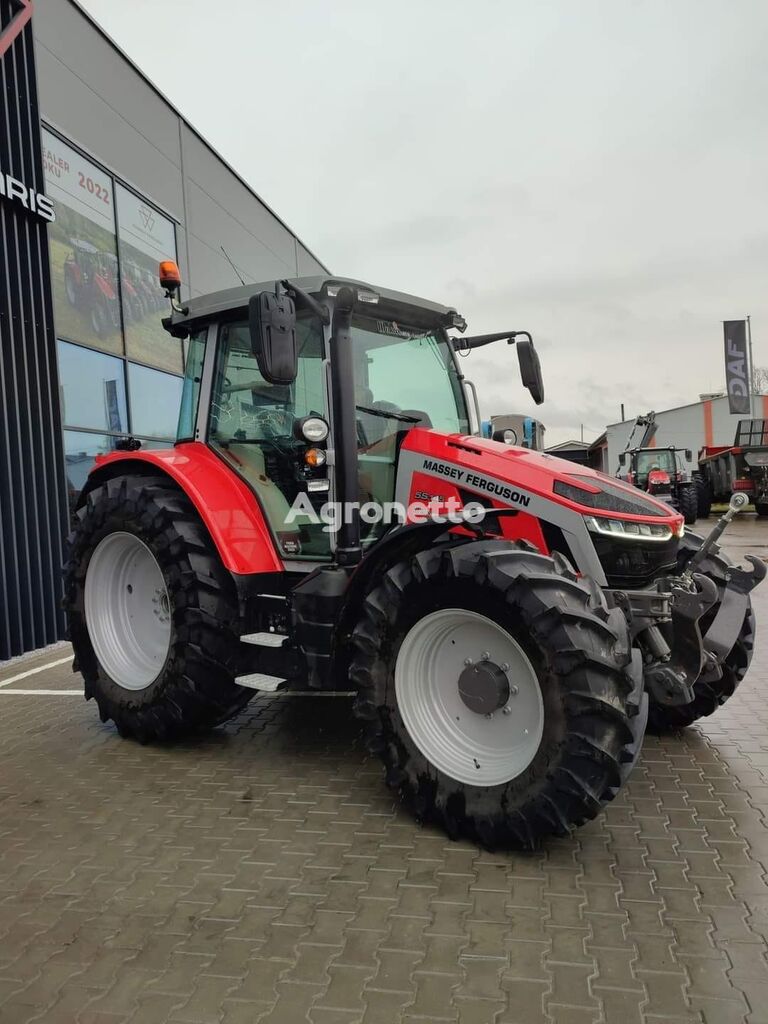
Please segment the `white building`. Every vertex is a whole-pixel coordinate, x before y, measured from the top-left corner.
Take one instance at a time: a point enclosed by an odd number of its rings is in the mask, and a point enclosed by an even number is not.
[[[693,467],[697,464],[699,450],[705,446],[728,446],[733,445],[739,420],[750,417],[730,413],[727,396],[719,395],[702,395],[697,403],[655,413],[657,432],[651,443],[655,447],[673,446],[691,450]],[[611,475],[617,474],[619,453],[625,449],[635,423],[634,419],[607,426],[607,464],[603,470]],[[762,394],[753,397],[754,418],[768,419],[768,395]],[[643,430],[638,428],[633,444],[639,444]]]

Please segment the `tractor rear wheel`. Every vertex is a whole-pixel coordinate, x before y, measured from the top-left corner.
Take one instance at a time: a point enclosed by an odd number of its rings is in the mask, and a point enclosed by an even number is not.
[[[561,835],[595,816],[617,793],[638,755],[643,736],[646,710],[639,652],[632,652],[624,616],[607,610],[598,591],[577,578],[563,558],[551,559],[525,547],[502,542],[474,542],[447,549],[431,549],[392,567],[367,595],[352,638],[355,651],[350,673],[357,686],[356,714],[366,722],[369,746],[383,758],[389,783],[420,819],[436,821],[453,837],[464,836],[490,847],[509,846],[531,848],[548,833]]]
[[[698,513],[697,489],[693,483],[678,487],[678,502],[679,510],[683,516],[686,525],[693,525],[696,521]]]
[[[233,585],[199,517],[185,495],[168,482],[149,477],[127,476],[110,479],[90,492],[83,507],[76,512],[76,526],[69,539],[70,554],[65,570],[65,605],[75,657],[74,667],[84,676],[86,699],[96,699],[102,721],[113,720],[120,734],[144,741],[173,738],[206,730],[227,720],[244,706],[252,694],[234,682],[239,639],[235,630],[239,612]]]
[[[694,699],[690,704],[675,706],[662,706],[651,699],[649,704],[648,727],[649,732],[660,733],[689,726],[698,719],[712,714],[731,697],[746,674],[752,658],[755,634],[755,619],[750,600],[737,641],[722,664],[722,675],[720,679],[705,681],[699,680],[694,685]],[[709,577],[717,584],[720,595],[724,592],[727,582],[726,576],[730,562],[721,552],[714,554],[710,552],[706,559],[697,567],[697,571]],[[694,534],[686,533],[681,541],[678,556],[678,570],[683,572],[694,553],[701,546],[702,538]],[[721,604],[718,600],[699,622],[703,636],[714,619]]]
[[[704,478],[697,476],[695,482],[697,497],[698,514],[699,518],[706,518],[711,514],[712,496],[709,485]]]

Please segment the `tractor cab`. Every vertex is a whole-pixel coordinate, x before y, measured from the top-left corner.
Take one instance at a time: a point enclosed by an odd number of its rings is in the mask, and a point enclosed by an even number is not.
[[[176,306],[165,327],[176,335],[190,339],[177,441],[203,441],[251,488],[259,500],[281,557],[303,561],[358,559],[394,522],[378,512],[395,502],[398,457],[403,441],[415,426],[449,435],[468,435],[480,421],[467,399],[474,391],[461,372],[456,349],[470,349],[474,339],[453,339],[447,331],[465,326],[454,310],[405,295],[351,281],[318,278],[259,287],[246,287]],[[319,514],[332,500],[360,507],[337,531]],[[535,350],[529,342],[525,358],[532,387],[543,393]]]
[[[684,450],[670,446],[661,448],[654,447],[633,449],[620,455],[620,467],[626,466],[628,455],[629,466],[626,476],[627,481],[644,490],[654,493],[669,493],[672,482],[685,482],[690,478],[685,466],[685,461],[690,462],[692,454],[690,450]]]

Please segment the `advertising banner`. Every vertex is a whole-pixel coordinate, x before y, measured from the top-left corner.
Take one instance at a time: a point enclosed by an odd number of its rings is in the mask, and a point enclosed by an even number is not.
[[[746,320],[741,320],[724,321],[724,349],[726,376],[726,383],[730,414],[750,415],[750,398],[749,365],[747,347]]]
[[[93,346],[114,353],[122,353],[114,213],[114,196],[112,178],[45,129],[42,133],[43,158],[47,193],[55,204],[56,219],[49,229],[50,258],[56,330],[59,337]]]
[[[158,283],[158,265],[161,260],[176,259],[175,231],[174,224],[132,192],[118,184],[116,188],[124,323],[127,356],[132,359],[178,373],[182,370],[181,345],[163,329],[161,319],[168,314],[168,303]]]

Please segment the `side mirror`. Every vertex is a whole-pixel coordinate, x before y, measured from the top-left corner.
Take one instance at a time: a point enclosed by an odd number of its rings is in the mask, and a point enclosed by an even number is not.
[[[518,437],[516,431],[511,428],[507,428],[494,431],[492,435],[492,440],[509,445],[515,445],[518,441]]]
[[[619,465],[622,467],[624,467],[626,463],[626,454],[625,452],[621,452],[618,457]]]
[[[536,404],[541,404],[544,399],[544,386],[539,358],[532,341],[521,339],[516,342],[521,378],[523,384],[529,391]]]
[[[252,352],[256,358],[260,373],[269,384],[288,385],[295,381],[298,370],[298,350],[296,334],[296,317],[294,301],[287,295],[264,292],[251,297],[249,301],[249,327]]]
[[[685,455],[686,461],[691,462],[692,460],[692,452],[689,448],[685,450]]]

